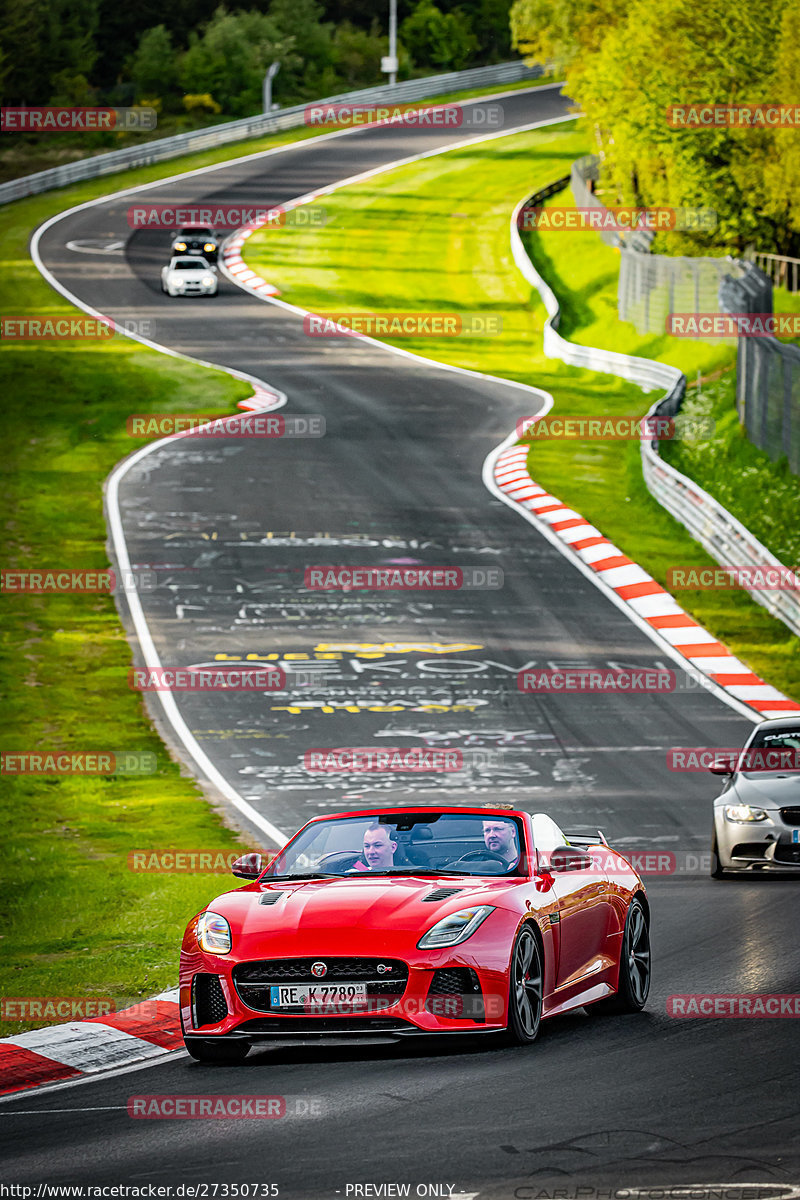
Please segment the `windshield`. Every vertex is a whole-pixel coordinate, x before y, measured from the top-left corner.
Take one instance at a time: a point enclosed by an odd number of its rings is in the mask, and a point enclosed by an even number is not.
[[[800,726],[776,730],[756,731],[748,748],[742,754],[738,769],[745,772],[771,770],[800,770]]]
[[[173,262],[172,269],[177,270],[189,270],[196,271],[205,269],[203,260],[193,259],[178,259]]]
[[[366,817],[325,819],[312,824],[275,858],[265,874],[269,878],[372,874],[419,874],[496,875],[525,873],[524,858],[519,855],[524,843],[520,820],[510,816],[439,813],[434,810],[423,813],[380,812]]]
[[[178,236],[184,238],[207,236],[212,236],[212,232],[211,229],[200,227],[182,229]]]

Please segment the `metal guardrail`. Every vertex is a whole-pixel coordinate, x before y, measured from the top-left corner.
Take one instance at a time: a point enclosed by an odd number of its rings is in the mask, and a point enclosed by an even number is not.
[[[546,197],[567,186],[571,177],[565,178],[538,191],[515,208],[512,220],[512,253],[516,264],[524,276],[539,292],[548,314],[544,327],[543,346],[546,355],[576,366],[617,375],[637,383],[648,391],[658,388],[667,388],[670,396],[678,389],[685,389],[685,377],[676,368],[650,360],[567,342],[557,331],[560,320],[560,307],[553,291],[536,270],[526,252],[519,234],[518,221],[520,210],[524,207],[538,207]]]
[[[720,565],[772,567],[783,565],[746,527],[702,488],[662,459],[658,451],[658,439],[641,441],[641,458],[643,477],[650,493],[703,547]],[[519,210],[525,206],[535,207],[558,188],[550,185],[516,207],[512,219],[512,254],[521,272],[540,294],[548,314],[544,329],[543,347],[546,355],[576,366],[617,375],[637,383],[646,390],[663,386],[667,393],[652,405],[647,415],[673,417],[679,412],[685,395],[686,378],[677,368],[650,360],[570,343],[557,333],[561,309],[553,291],[536,270],[526,252],[517,227]],[[775,592],[747,589],[752,598],[785,623],[792,632],[800,634],[800,595],[789,591]]]
[[[190,153],[301,126],[309,105],[366,103],[374,101],[412,102],[460,90],[535,80],[543,74],[541,66],[530,68],[520,61],[499,64],[401,82],[392,86],[383,85],[328,97],[268,114],[261,114],[96,155],[0,184],[0,204],[125,169],[148,165]]]
[[[677,519],[720,565],[734,567],[750,566],[764,568],[784,565],[736,518],[695,482],[664,461],[658,453],[658,443],[643,442],[641,452],[643,476],[649,491],[669,513]],[[759,589],[747,589],[751,597],[774,616],[781,620],[793,633],[800,635],[800,594],[792,591],[767,591]],[[676,411],[665,399],[653,405],[648,415],[672,416]]]

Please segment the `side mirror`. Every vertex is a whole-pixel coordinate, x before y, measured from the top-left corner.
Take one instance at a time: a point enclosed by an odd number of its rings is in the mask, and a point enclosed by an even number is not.
[[[734,765],[730,759],[718,758],[708,768],[711,773],[720,776],[731,776],[734,772]]]
[[[249,880],[254,880],[260,875],[265,866],[262,855],[256,852],[252,852],[241,856],[235,860],[231,867],[232,874],[237,877]]]
[[[593,859],[584,851],[575,847],[562,846],[555,849],[550,856],[549,869],[551,873],[564,873],[572,871],[590,870],[593,865]]]

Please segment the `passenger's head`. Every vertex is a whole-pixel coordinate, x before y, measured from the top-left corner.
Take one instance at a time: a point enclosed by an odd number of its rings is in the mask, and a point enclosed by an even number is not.
[[[393,859],[397,846],[397,842],[391,839],[388,827],[375,822],[365,831],[363,843],[363,856],[370,869],[384,869],[391,868],[394,864]]]

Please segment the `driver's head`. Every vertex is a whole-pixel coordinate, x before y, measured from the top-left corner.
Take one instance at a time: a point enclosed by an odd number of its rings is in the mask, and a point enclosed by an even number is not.
[[[363,843],[363,856],[370,869],[384,869],[393,867],[393,857],[397,847],[397,842],[390,839],[388,828],[375,822],[365,831]]]
[[[484,841],[487,849],[510,862],[518,857],[516,842],[516,831],[514,822],[498,818],[483,819],[483,831]]]

